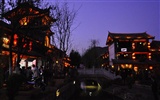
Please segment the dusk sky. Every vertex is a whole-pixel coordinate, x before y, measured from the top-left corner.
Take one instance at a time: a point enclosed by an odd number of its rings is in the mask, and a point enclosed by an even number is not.
[[[81,54],[82,53],[89,47],[91,39],[94,39],[99,41],[99,46],[104,47],[106,46],[106,40],[108,35],[108,31],[112,32],[121,33],[133,33],[146,32],[151,35],[154,36],[156,40],[160,40],[160,0],[67,0],[67,1],[70,5],[70,7],[75,9],[76,11],[79,7],[80,8],[78,12],[77,17],[75,21],[75,26],[80,25],[72,32],[73,48],[74,50],[78,50]],[[65,1],[63,0],[57,0],[60,2]],[[52,0],[52,2],[55,2],[56,0]]]

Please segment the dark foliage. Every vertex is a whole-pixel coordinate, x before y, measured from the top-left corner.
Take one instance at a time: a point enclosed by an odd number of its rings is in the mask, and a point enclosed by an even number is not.
[[[87,50],[86,51],[82,56],[82,61],[84,65],[88,68],[92,68],[93,66],[97,67],[100,66],[100,56],[107,51],[107,48],[97,47],[94,47],[90,48]]]
[[[70,54],[71,63],[69,63],[73,66],[75,66],[79,67],[79,66],[81,62],[81,54],[80,56],[79,52],[72,50]]]

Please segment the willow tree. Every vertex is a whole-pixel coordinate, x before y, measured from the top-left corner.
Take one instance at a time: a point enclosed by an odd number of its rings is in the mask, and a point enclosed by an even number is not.
[[[54,30],[55,34],[56,35],[52,36],[52,43],[61,50],[65,52],[69,51],[72,46],[71,36],[73,31],[76,27],[73,27],[75,21],[76,15],[77,17],[77,12],[78,10],[73,9],[75,8],[71,9],[70,9],[68,4],[69,3],[65,2],[62,4],[57,3],[51,8],[55,9],[52,11],[54,11],[53,15],[57,20],[52,28]]]

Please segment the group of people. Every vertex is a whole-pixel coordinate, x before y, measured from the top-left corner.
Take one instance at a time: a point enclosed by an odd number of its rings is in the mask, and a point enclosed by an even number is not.
[[[39,69],[38,66],[34,65],[31,66],[33,67],[27,67],[29,68],[22,67],[21,71],[20,71],[23,76],[26,80],[26,81],[30,81],[31,83],[31,81],[38,82],[45,82],[44,69],[44,68],[42,65]]]

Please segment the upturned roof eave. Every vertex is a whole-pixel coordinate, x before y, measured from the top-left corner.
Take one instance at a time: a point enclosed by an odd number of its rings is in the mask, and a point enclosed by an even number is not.
[[[39,11],[39,14],[48,12],[50,10],[48,9],[41,9],[32,5],[28,3],[23,3],[21,4],[9,11],[3,14],[2,16],[8,20],[10,20],[12,19],[8,17],[10,16],[17,11],[22,8],[26,7],[27,10],[28,8],[28,12],[30,8],[32,8],[37,11]]]

